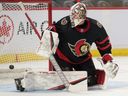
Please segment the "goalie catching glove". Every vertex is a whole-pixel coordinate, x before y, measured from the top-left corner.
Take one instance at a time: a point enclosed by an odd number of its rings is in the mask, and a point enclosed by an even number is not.
[[[100,61],[105,71],[108,76],[108,77],[113,78],[116,76],[119,69],[119,66],[114,62],[111,54],[106,54],[101,57],[103,58],[98,58],[98,61]]]

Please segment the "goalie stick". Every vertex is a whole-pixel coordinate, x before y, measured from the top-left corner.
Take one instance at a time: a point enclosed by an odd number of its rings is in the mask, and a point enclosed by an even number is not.
[[[65,75],[62,71],[60,67],[57,63],[53,55],[52,49],[51,51],[50,58],[49,58],[53,65],[55,69],[58,74],[59,77],[62,81],[67,90],[68,90],[68,89],[70,85],[70,84]],[[34,30],[34,31],[40,40],[41,40],[41,37],[38,31],[34,25],[32,21],[25,10],[24,6],[22,2],[19,2],[19,4],[22,10],[27,18],[31,25]],[[42,42],[43,42],[43,41],[42,40]],[[48,49],[48,51],[49,51],[49,50]]]
[[[79,83],[89,78],[87,77],[85,77],[74,81],[68,82],[72,85],[74,85]],[[54,87],[47,90],[59,90],[57,89],[61,90],[65,88],[65,85],[61,85]]]

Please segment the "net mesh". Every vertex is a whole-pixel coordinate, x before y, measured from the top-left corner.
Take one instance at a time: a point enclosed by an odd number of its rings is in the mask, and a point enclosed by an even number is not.
[[[23,4],[26,11],[27,10],[47,10],[48,6],[48,4],[46,3],[34,3],[36,4],[29,3],[25,3]],[[11,10],[16,11],[21,11],[22,9],[19,4],[15,3],[1,3],[2,7],[3,12],[4,11],[8,11],[6,10],[10,11],[8,10],[13,11]]]
[[[0,1],[0,40],[0,64],[6,63],[25,62],[29,62],[39,60],[44,60],[48,59],[48,58],[41,56],[40,57],[37,53],[36,55],[36,51],[40,45],[40,41],[34,32],[33,28],[32,28],[30,23],[25,16],[25,15],[22,11],[22,9],[18,3],[9,1],[7,2],[2,2]],[[48,24],[48,23],[52,21],[52,18],[50,18],[51,13],[49,13],[51,9],[49,9],[49,3],[52,3],[50,2],[43,2],[43,0],[40,2],[36,1],[38,2],[27,2],[23,3],[23,5],[28,14],[34,23],[35,26],[39,32],[40,36],[45,28],[47,28]],[[5,32],[5,29],[7,29],[9,30]],[[46,23],[44,25],[44,22],[48,22]],[[7,33],[8,31],[8,34],[4,34]]]

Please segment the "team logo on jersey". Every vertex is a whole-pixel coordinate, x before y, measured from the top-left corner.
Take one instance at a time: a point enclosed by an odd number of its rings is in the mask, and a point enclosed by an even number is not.
[[[90,44],[86,42],[86,39],[81,39],[74,44],[76,45],[73,45],[69,43],[68,44],[69,47],[71,51],[75,56],[79,57],[85,55],[90,49]]]
[[[66,25],[68,21],[66,20],[68,19],[64,18],[61,20],[61,24],[64,25]]]
[[[102,28],[102,24],[101,23],[97,21],[97,26],[100,28]]]

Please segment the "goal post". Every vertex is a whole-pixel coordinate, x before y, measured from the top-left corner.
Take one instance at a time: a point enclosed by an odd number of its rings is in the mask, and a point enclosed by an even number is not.
[[[41,42],[36,35],[30,23],[25,16],[24,12],[23,14],[21,7],[17,4],[22,1],[25,8],[25,9],[32,20],[33,23],[39,32],[40,36],[44,29],[46,28],[52,24],[52,0],[0,0],[0,64],[7,63],[25,62],[42,60],[47,58],[37,55],[36,52]]]

